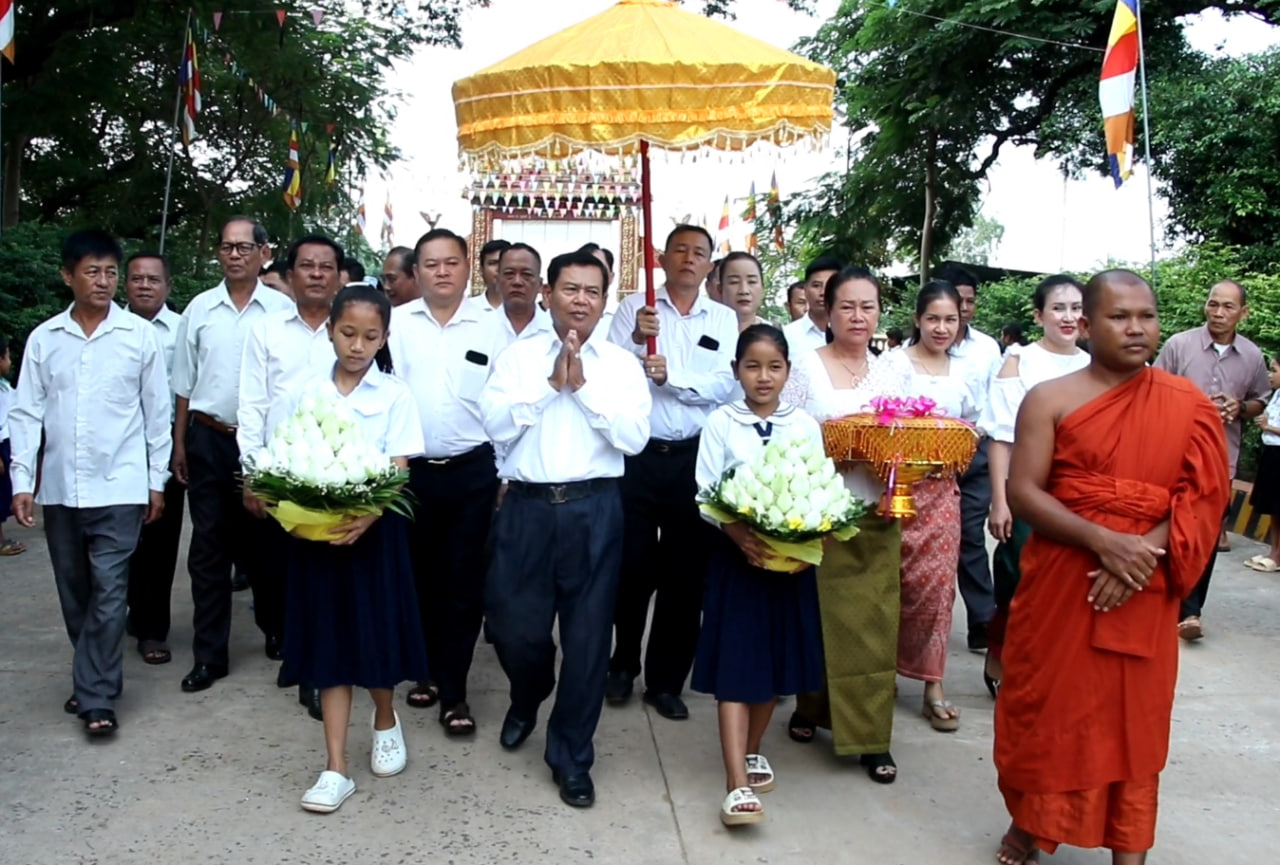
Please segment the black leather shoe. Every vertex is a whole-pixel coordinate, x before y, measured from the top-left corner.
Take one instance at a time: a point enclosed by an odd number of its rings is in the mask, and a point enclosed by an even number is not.
[[[595,802],[594,785],[588,772],[562,776],[559,772],[553,770],[553,780],[559,787],[561,800],[572,807],[583,808],[591,807]]]
[[[264,650],[267,657],[272,660],[279,661],[283,659],[283,642],[281,637],[275,636],[267,636],[265,642],[265,646]]]
[[[502,747],[507,750],[515,750],[527,740],[536,727],[536,719],[526,719],[516,712],[513,706],[506,714],[501,730],[499,740]]]
[[[294,687],[299,684],[298,680],[292,676],[288,676],[282,663],[277,674],[276,686],[281,689]]]
[[[250,588],[250,579],[246,573],[237,568],[233,574],[232,579],[232,592],[238,592],[244,591]]]
[[[181,687],[184,692],[192,693],[208,689],[217,680],[224,677],[228,674],[227,668],[197,663],[181,682]]]
[[[299,687],[299,703],[307,708],[308,714],[314,719],[318,721],[323,721],[321,698],[320,690],[303,685]]]
[[[661,716],[670,720],[686,720],[690,716],[686,705],[679,696],[671,693],[651,691],[647,689],[644,694],[643,701],[654,707]]]
[[[633,693],[633,686],[635,675],[630,673],[609,671],[606,678],[605,701],[613,705],[621,705],[626,703],[631,697]]]

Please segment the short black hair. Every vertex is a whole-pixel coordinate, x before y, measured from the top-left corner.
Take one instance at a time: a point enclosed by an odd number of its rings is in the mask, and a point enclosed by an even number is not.
[[[444,239],[453,241],[460,249],[464,258],[467,257],[468,251],[466,240],[451,230],[443,228],[437,228],[429,231],[420,237],[414,247],[413,254],[414,263],[417,259],[418,252],[424,244],[437,240]]]
[[[495,239],[489,241],[482,246],[480,253],[480,258],[482,263],[488,257],[496,253],[500,256],[506,250],[512,246],[510,242],[500,239]]]
[[[793,293],[798,290],[802,291],[805,287],[805,281],[797,281],[788,286],[787,293],[787,298],[789,302]]]
[[[387,253],[387,257],[398,255],[402,257],[406,256],[410,256],[413,254],[413,250],[404,246],[397,246],[390,249]]]
[[[1007,337],[1012,341],[1025,346],[1024,328],[1020,322],[1010,322],[1002,326],[1001,335]]]
[[[9,351],[9,342],[7,337],[3,335],[0,335],[0,357],[7,355]]]
[[[715,249],[714,241],[708,230],[702,227],[689,224],[677,224],[667,236],[663,249],[665,250],[670,248],[672,242],[677,235],[688,233],[695,233],[699,234],[707,240],[709,257]]]
[[[252,226],[252,232],[253,242],[262,245],[269,243],[269,235],[265,227],[252,217],[241,215],[236,215],[226,220],[223,224],[219,234],[220,241],[227,227],[232,224],[239,223],[246,223]]]
[[[329,247],[335,254],[335,259],[340,270],[345,266],[346,258],[343,248],[334,240],[324,235],[316,234],[311,234],[298,239],[289,247],[286,257],[287,270],[294,270],[300,249],[303,245],[321,245]]]
[[[955,286],[971,286],[976,292],[980,284],[980,280],[970,271],[958,265],[953,264],[943,268],[936,276],[937,279],[948,282]]]
[[[348,282],[363,282],[366,276],[366,271],[362,263],[354,257],[344,257],[340,268],[348,274]]]
[[[269,265],[263,267],[258,276],[262,277],[272,273],[285,277],[289,269],[287,262],[283,260],[277,259],[272,261]]]
[[[815,273],[830,271],[838,273],[844,269],[845,265],[841,260],[832,255],[821,255],[810,263],[806,268],[804,277],[804,281],[808,282]]]
[[[1229,285],[1237,289],[1240,295],[1241,302],[1241,306],[1247,306],[1247,292],[1244,286],[1235,280],[1226,278],[1216,281],[1211,288],[1220,285]]]
[[[614,268],[615,257],[611,250],[593,242],[588,242],[578,249],[579,252],[584,252],[591,254],[598,252],[602,254],[606,260],[608,268],[611,272]]]
[[[66,238],[62,247],[61,258],[62,267],[68,271],[73,271],[77,264],[85,258],[114,258],[118,266],[123,259],[123,252],[119,244],[112,235],[105,231],[94,229],[76,231]]]
[[[900,344],[903,340],[904,336],[903,331],[897,327],[891,327],[886,332],[886,339],[895,340]]]
[[[1109,283],[1116,282],[1124,284],[1145,286],[1151,292],[1150,284],[1135,272],[1125,269],[1109,269],[1101,272],[1093,276],[1083,288],[1083,314],[1091,319],[1102,291]]]
[[[147,251],[142,251],[130,255],[125,263],[125,269],[126,273],[133,262],[140,260],[157,260],[161,262],[166,281],[171,280],[171,272],[169,263],[166,258],[157,252]]]
[[[565,253],[554,257],[548,266],[548,272],[547,283],[549,287],[554,288],[562,271],[566,268],[575,266],[594,267],[600,271],[602,282],[602,291],[607,291],[609,275],[604,263],[590,253],[579,251]]]
[[[542,259],[540,253],[530,245],[522,242],[508,244],[499,254],[499,265],[504,256],[510,252],[523,251],[530,253],[534,258],[537,263],[539,274],[541,276]]]

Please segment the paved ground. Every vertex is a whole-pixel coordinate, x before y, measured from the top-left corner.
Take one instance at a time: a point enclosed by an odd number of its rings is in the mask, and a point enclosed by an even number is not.
[[[723,785],[713,702],[701,696],[691,698],[691,721],[673,724],[638,705],[606,710],[597,737],[597,807],[578,812],[561,805],[541,757],[541,731],[517,754],[502,752],[495,739],[505,706],[503,677],[488,646],[477,649],[472,702],[482,728],[469,743],[446,740],[431,713],[401,708],[411,755],[408,771],[395,779],[374,779],[368,771],[368,696],[359,697],[350,746],[357,791],[338,814],[324,817],[301,812],[297,799],[324,765],[321,730],[297,705],[294,692],[274,688],[275,666],[263,656],[245,592],[236,596],[232,676],[199,695],[181,694],[178,682],[189,666],[190,600],[181,576],[174,592],[174,663],[146,667],[128,644],[121,733],[110,743],[92,744],[60,706],[69,693],[69,649],[61,623],[42,533],[11,528],[32,549],[20,558],[0,560],[0,863],[422,863],[720,863],[989,863],[1006,821],[990,758],[992,707],[980,680],[980,659],[964,650],[962,632],[953,633],[949,695],[965,710],[958,734],[935,734],[918,714],[920,685],[902,681],[893,749],[902,773],[894,787],[874,786],[858,767],[838,762],[823,743],[803,748],[785,738],[785,705],[765,742],[779,776],[779,788],[765,797],[767,824],[730,835],[716,819]],[[1184,649],[1170,765],[1164,775],[1158,847],[1152,862],[1174,864],[1269,862],[1280,822],[1280,696],[1280,577],[1258,575],[1239,566],[1261,547],[1236,537],[1236,551],[1220,558],[1202,644]],[[1050,863],[1106,862],[1098,851],[1062,850]]]

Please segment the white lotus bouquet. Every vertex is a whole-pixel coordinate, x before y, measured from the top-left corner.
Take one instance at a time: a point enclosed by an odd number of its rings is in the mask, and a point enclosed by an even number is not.
[[[831,536],[843,541],[855,536],[859,520],[868,512],[868,506],[847,491],[833,461],[826,456],[822,444],[806,437],[789,440],[772,439],[752,464],[742,464],[728,469],[717,483],[698,493],[701,510],[720,523],[743,522],[752,529],[772,552],[765,566],[773,571],[794,572],[822,562],[824,538]]]
[[[292,534],[309,540],[328,541],[340,537],[333,529],[349,518],[389,511],[410,517],[412,500],[405,488],[409,475],[365,439],[351,410],[330,383],[304,393],[294,414],[276,428],[266,450],[247,461],[244,483],[249,490],[266,503],[268,513]]]

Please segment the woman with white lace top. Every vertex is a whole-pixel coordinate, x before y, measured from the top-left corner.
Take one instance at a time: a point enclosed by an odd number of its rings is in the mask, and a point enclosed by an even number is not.
[[[1026,346],[1013,345],[1008,348],[1002,367],[990,385],[986,412],[982,425],[991,438],[989,455],[992,497],[988,528],[999,543],[993,561],[993,571],[997,611],[988,628],[988,650],[983,680],[994,699],[1004,670],[1001,657],[1009,604],[1020,578],[1019,558],[1031,528],[1012,517],[1007,500],[1006,485],[1018,411],[1026,394],[1037,385],[1081,369],[1089,364],[1089,355],[1077,345],[1082,307],[1082,285],[1068,274],[1047,277],[1038,285],[1033,295],[1035,322],[1044,329],[1042,338]]]
[[[925,682],[923,714],[935,730],[951,733],[959,728],[959,710],[944,696],[943,683],[951,629],[961,540],[960,490],[953,472],[934,474],[912,486],[917,516],[902,521],[901,605],[897,660],[898,675]],[[936,413],[958,419],[977,419],[980,395],[986,383],[969,379],[969,367],[950,357],[960,323],[960,295],[949,282],[933,280],[921,289],[916,300],[913,333],[905,348],[888,354],[888,361],[910,379],[909,395],[933,400]]]
[[[816,726],[830,727],[837,755],[859,755],[871,779],[884,785],[895,781],[898,770],[890,754],[895,693],[899,608],[900,528],[898,522],[877,516],[872,512],[862,521],[858,535],[846,542],[829,544],[817,575],[820,616],[822,622],[827,690],[797,698],[797,709],[788,726],[793,740],[812,742]],[[881,315],[881,286],[870,272],[861,268],[845,268],[829,279],[823,296],[830,316],[827,345],[797,357],[783,399],[821,421],[862,412],[876,396],[901,396],[908,391],[909,380],[904,371],[869,351]],[[875,508],[886,487],[866,466],[842,471],[848,490]]]

